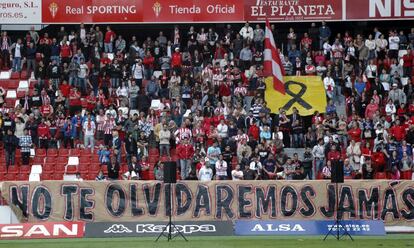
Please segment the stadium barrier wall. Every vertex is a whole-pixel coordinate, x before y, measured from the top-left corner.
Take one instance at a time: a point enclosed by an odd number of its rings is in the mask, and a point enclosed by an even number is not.
[[[173,186],[172,194],[173,209],[168,208],[165,203],[170,201],[170,191],[163,183],[155,181],[72,182],[58,181],[46,181],[42,182],[4,182],[0,184],[1,192],[20,221],[36,222],[41,221],[74,221],[97,222],[167,221],[170,210],[175,221],[264,220],[332,220],[335,216],[335,186],[328,181],[214,181],[210,182],[182,181]],[[386,226],[414,226],[414,181],[352,180],[340,185],[339,198],[340,217],[352,220],[383,220]]]

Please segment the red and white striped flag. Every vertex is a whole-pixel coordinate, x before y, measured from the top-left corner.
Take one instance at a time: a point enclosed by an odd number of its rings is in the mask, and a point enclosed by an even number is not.
[[[264,70],[265,76],[272,77],[273,85],[275,90],[279,91],[280,93],[285,94],[285,89],[284,84],[283,77],[285,73],[284,68],[280,59],[280,56],[275,43],[271,29],[270,24],[268,19],[266,19],[265,37],[264,62]]]

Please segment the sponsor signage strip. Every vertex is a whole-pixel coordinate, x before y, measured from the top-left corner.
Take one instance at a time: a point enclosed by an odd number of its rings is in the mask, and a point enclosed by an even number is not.
[[[64,238],[80,238],[84,236],[85,222],[76,221],[74,222],[51,222],[33,223],[11,224],[0,225],[0,239],[41,239]]]
[[[141,222],[137,223],[133,222],[97,222],[95,223],[87,223],[86,226],[85,237],[101,238],[104,237],[135,237],[158,236],[163,230],[167,222]],[[230,221],[208,221],[210,222],[200,221],[194,222],[188,221],[190,222],[173,222],[180,232],[187,236],[229,236],[234,235],[233,230],[233,223]]]
[[[139,222],[155,221],[167,221],[170,210],[175,221],[213,221],[250,219],[273,220],[332,220],[336,214],[335,203],[337,199],[341,210],[338,214],[340,218],[356,220],[384,220],[386,225],[405,225],[414,226],[414,181],[358,180],[352,180],[340,185],[338,200],[335,193],[335,185],[327,181],[214,181],[202,183],[195,181],[183,181],[174,185],[171,193],[169,187],[158,181],[127,181],[105,182],[86,181],[82,182],[49,181],[37,182],[0,182],[1,193],[17,216],[22,220],[27,218],[29,222],[48,221],[124,222],[133,221]],[[169,201],[173,201],[172,210],[168,206]]]
[[[67,2],[55,0],[34,0],[30,1],[7,0],[0,4],[0,8],[7,11],[0,13],[0,23],[30,23],[34,24],[63,23],[159,23],[167,22],[171,23],[206,22],[229,22],[264,21],[266,17],[272,22],[290,22],[319,21],[376,20],[399,19],[414,19],[414,2],[404,0],[272,0],[245,0],[241,1],[235,0],[222,1],[218,0],[183,0],[177,1],[169,0],[72,0]]]
[[[235,220],[235,235],[244,236],[248,236],[252,235],[257,236],[275,236],[280,235],[284,236],[289,235],[326,235],[334,224],[334,221],[303,221],[299,220],[283,221],[251,221]],[[345,229],[353,236],[382,236],[386,234],[383,221],[361,220],[357,220],[355,221],[342,221],[341,223],[343,227],[335,227],[331,230],[336,232],[338,228],[341,235]]]

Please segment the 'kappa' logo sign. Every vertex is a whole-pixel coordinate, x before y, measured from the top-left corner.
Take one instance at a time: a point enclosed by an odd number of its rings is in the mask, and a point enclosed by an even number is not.
[[[113,224],[113,225],[104,231],[104,233],[131,233],[134,231],[132,231],[123,225],[121,224]]]

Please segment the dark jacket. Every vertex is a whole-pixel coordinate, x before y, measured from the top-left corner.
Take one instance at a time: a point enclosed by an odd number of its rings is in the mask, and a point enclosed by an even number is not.
[[[11,152],[15,151],[18,146],[19,142],[19,139],[13,134],[11,135],[5,135],[4,138],[4,145],[5,149],[7,152]]]

